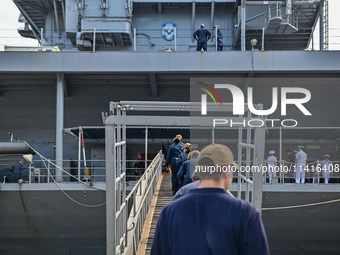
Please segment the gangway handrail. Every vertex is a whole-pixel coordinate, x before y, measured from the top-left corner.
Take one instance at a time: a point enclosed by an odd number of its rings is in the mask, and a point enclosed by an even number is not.
[[[163,155],[161,150],[159,152],[135,186],[129,193],[126,198],[125,204],[128,204],[129,199],[133,196],[133,207],[128,218],[128,224],[127,232],[125,236],[126,237],[124,254],[129,255],[136,254],[143,229],[147,213],[158,182],[160,176],[162,171],[162,167]],[[141,190],[139,204],[138,208],[136,208],[136,199],[138,188]],[[148,185],[144,185],[144,190],[142,187],[143,180]]]

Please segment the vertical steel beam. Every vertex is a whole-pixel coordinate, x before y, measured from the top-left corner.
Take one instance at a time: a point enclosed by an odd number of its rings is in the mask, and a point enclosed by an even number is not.
[[[320,1],[319,14],[320,18],[319,19],[319,28],[320,32],[319,34],[320,40],[320,51],[323,51],[324,49],[324,0],[322,0]]]
[[[115,126],[107,125],[105,127],[105,146],[106,156],[105,154],[106,160],[106,255],[115,255],[116,233],[116,186],[115,182],[116,178],[116,154],[115,145],[116,141],[115,130]]]
[[[250,195],[250,185],[247,181],[246,184],[245,199],[247,202],[251,202]],[[250,160],[251,158],[250,156],[251,152],[251,148],[249,147],[247,147],[246,150],[246,166],[251,166]],[[247,129],[247,136],[246,141],[249,146],[251,143],[251,131],[252,131],[250,126],[248,126]],[[246,177],[248,181],[250,178],[250,172],[248,171],[246,171]],[[248,109],[247,117],[250,119],[252,115],[250,111]]]
[[[283,131],[281,126],[279,129],[280,138],[279,139],[280,148],[279,149],[279,164],[280,170],[281,184],[284,184],[284,173],[281,167],[282,166],[283,168],[284,164],[282,164],[282,151],[283,153],[282,147],[283,143],[282,136]]]
[[[147,156],[148,152],[148,128],[146,125],[145,130],[145,171],[147,168],[147,160],[148,154]]]
[[[238,129],[238,164],[241,168],[243,162],[242,161],[242,147],[240,147],[240,145],[243,141],[243,130],[241,126]],[[238,181],[238,185],[237,198],[241,199],[242,187],[242,180],[240,176],[241,172],[239,168],[238,173],[237,179]]]
[[[80,180],[81,176],[80,177],[81,173],[81,130],[82,130],[81,126],[79,126],[78,141],[78,179]],[[79,181],[77,181],[79,182],[81,181]]]
[[[64,74],[57,74],[57,88],[56,109],[56,165],[61,168],[63,168],[63,140],[64,118],[64,91],[65,83]],[[58,169],[56,169],[56,181],[61,182],[62,180],[62,171]]]
[[[265,150],[264,152],[265,146],[265,127],[258,127],[260,128],[255,128],[254,141],[255,148],[254,152],[254,156],[253,158],[254,162],[253,165],[258,167],[257,171],[253,171],[253,203],[256,208],[259,212],[261,215],[262,205],[263,181],[262,167],[265,155]],[[258,108],[260,109],[258,110],[263,110],[263,106]]]
[[[214,31],[213,29],[214,25],[215,5],[215,1],[212,1],[211,4],[211,21],[210,23],[211,31],[212,36]],[[217,33],[216,35],[216,42],[217,40]],[[211,41],[213,42],[213,35]]]
[[[246,51],[246,0],[242,0],[241,3],[241,51]]]
[[[54,11],[55,21],[55,25],[58,35],[59,33],[59,25],[58,12],[56,2],[56,0],[54,0],[53,3]]]
[[[192,3],[192,34],[195,32],[195,23],[196,7],[196,3],[194,0]],[[194,42],[194,39],[192,35],[192,41]]]

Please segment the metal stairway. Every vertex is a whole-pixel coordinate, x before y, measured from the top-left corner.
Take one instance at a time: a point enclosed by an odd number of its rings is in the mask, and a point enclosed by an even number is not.
[[[145,255],[149,255],[151,252],[152,243],[158,219],[159,216],[162,210],[171,200],[173,196],[172,197],[171,182],[171,176],[169,173],[165,173],[167,174],[164,174],[160,189],[158,195],[157,203],[156,204],[153,215],[150,230],[148,236],[147,243],[145,251]]]

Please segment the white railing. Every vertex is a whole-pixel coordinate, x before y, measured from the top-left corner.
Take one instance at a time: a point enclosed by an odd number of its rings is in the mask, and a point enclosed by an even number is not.
[[[163,155],[161,150],[131,191],[126,198],[125,204],[129,204],[129,201],[132,200],[132,208],[126,224],[128,224],[127,229],[129,233],[125,233],[125,245],[124,254],[129,255],[134,255],[136,254],[143,229],[145,220],[149,209],[150,204],[152,199],[160,176],[162,172]],[[120,233],[122,238],[124,233]]]

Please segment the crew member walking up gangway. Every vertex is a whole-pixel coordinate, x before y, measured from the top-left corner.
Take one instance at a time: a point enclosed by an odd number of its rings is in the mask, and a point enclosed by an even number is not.
[[[177,163],[177,169],[180,169],[183,165],[188,159],[188,155],[189,155],[191,149],[191,145],[190,143],[186,143],[182,149],[183,151],[178,158]],[[179,178],[180,188],[183,184],[184,180],[181,178]]]
[[[171,168],[171,172],[172,178],[171,176],[172,183],[172,187],[173,195],[176,194],[176,193],[179,188],[179,182],[177,178],[178,169],[177,164],[177,160],[179,156],[182,152],[182,147],[184,147],[180,144],[180,140],[178,136],[178,134],[174,139],[174,144],[171,145],[168,151],[167,157],[166,160],[167,169],[169,169],[170,166]]]
[[[206,147],[202,150],[197,162],[198,174],[200,178],[200,184],[198,189],[190,190],[188,194],[168,204],[162,211],[159,217],[152,245],[151,255],[192,255],[203,254],[218,255],[222,254],[237,255],[245,254],[250,255],[269,255],[269,250],[267,240],[263,225],[259,213],[254,206],[249,203],[231,196],[226,193],[229,188],[233,179],[232,168],[237,166],[233,159],[233,154],[227,146],[219,144],[213,144]]]
[[[305,146],[298,146],[298,150],[299,150],[295,157],[296,169],[296,183],[299,183],[304,184],[305,182],[305,170],[307,162],[307,154],[303,151],[304,147]]]
[[[198,150],[193,150],[195,151],[190,152],[188,156],[188,160],[183,163],[177,175],[179,179],[184,179],[183,187],[184,186],[193,182],[192,178],[194,173],[197,162],[197,159],[200,153]],[[185,175],[185,180],[184,178]]]
[[[182,146],[180,147],[183,148],[185,144],[181,141],[183,140],[182,135],[178,134],[177,134],[175,138],[178,138],[180,142],[178,143]]]

